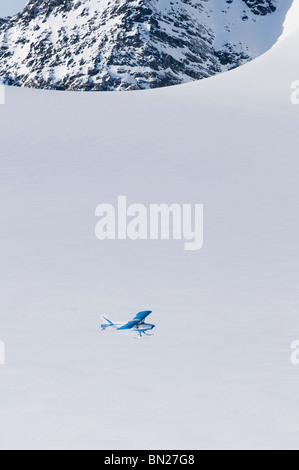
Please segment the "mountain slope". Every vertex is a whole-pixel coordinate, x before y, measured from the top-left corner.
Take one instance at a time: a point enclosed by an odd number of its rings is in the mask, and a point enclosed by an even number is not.
[[[182,83],[207,77],[242,64],[256,57],[272,46],[281,32],[283,19],[291,3],[289,0],[233,0],[222,2],[211,0],[178,0],[174,2],[170,0],[31,0],[20,14],[0,24],[0,72],[7,84],[32,87],[74,90],[122,90],[152,88]]]

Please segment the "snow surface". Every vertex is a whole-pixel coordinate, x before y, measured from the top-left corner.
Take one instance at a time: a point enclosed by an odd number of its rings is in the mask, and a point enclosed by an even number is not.
[[[6,90],[6,105],[0,107],[1,145],[0,175],[1,247],[0,284],[1,339],[6,344],[6,365],[0,367],[0,449],[186,449],[298,449],[299,435],[298,368],[290,364],[290,343],[299,336],[298,325],[298,237],[298,132],[299,108],[290,104],[291,81],[298,79],[299,28],[263,56],[239,69],[196,83],[149,91],[122,93],[65,93],[12,88]],[[180,241],[98,241],[94,235],[96,206],[103,202],[116,203],[118,195],[127,195],[129,203],[205,203],[205,245],[201,252],[185,252]],[[101,313],[123,321],[145,308],[154,310],[151,319],[157,323],[154,337],[135,340],[133,335],[99,331]]]
[[[283,27],[284,28],[283,33],[280,39],[284,38],[288,35],[292,33],[298,28],[299,20],[299,2],[298,0],[294,0],[292,3],[291,7],[288,12],[286,16],[286,18],[284,22]]]

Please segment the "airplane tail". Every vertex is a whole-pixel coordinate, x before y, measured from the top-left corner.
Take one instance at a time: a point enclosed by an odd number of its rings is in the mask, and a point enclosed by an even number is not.
[[[101,316],[102,321],[101,328],[104,329],[109,328],[107,327],[115,326],[115,325],[111,320],[104,316]]]

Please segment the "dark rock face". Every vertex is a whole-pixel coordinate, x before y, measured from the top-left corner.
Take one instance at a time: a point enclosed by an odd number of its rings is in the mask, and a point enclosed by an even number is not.
[[[276,8],[273,0],[227,0],[216,12],[212,10],[216,5],[209,0],[31,0],[17,16],[0,22],[0,75],[8,85],[65,90],[125,90],[151,88],[178,84],[207,77],[238,66],[255,57],[257,53],[231,31],[231,22],[250,21],[255,25],[258,17],[274,13]],[[217,45],[217,19],[221,13],[229,26],[225,27],[225,33],[229,40]],[[237,14],[231,10],[232,4],[238,7]]]
[[[274,0],[243,0],[243,1],[251,10],[254,14],[258,15],[262,15],[264,16],[270,13],[272,13],[276,11],[276,1]]]

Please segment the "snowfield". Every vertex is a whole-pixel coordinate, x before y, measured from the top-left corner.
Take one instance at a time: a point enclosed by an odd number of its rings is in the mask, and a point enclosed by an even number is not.
[[[1,256],[0,273],[0,339],[6,346],[6,365],[0,365],[0,449],[298,449],[299,435],[299,368],[290,363],[290,343],[299,337],[299,290],[298,133],[299,107],[290,103],[291,83],[299,78],[299,29],[293,28],[268,53],[239,69],[199,82],[163,89],[122,93],[51,92],[17,88],[6,88],[6,105],[0,107],[1,148],[0,171]],[[118,196],[126,194],[129,204],[176,203],[204,204],[204,248],[196,253],[182,250],[182,241],[100,241],[95,238],[95,208],[104,201],[116,205]],[[153,310],[154,336],[135,340],[132,333],[100,331],[100,313],[125,322],[145,308]]]

